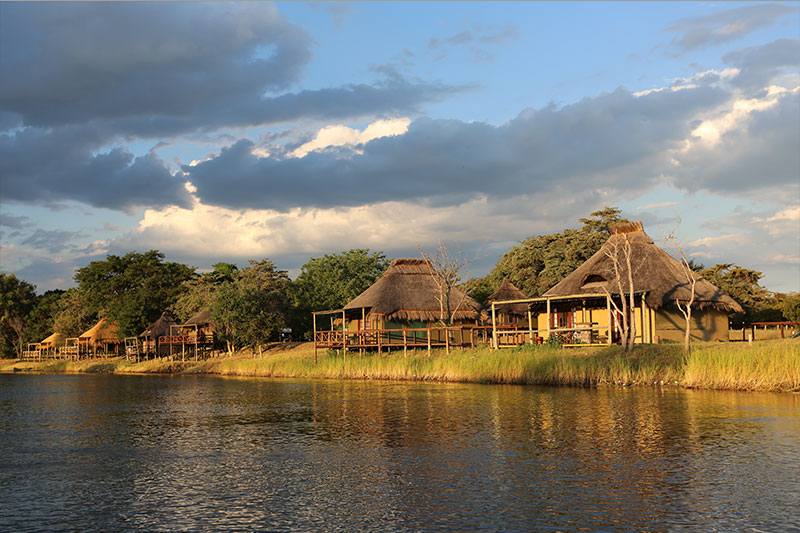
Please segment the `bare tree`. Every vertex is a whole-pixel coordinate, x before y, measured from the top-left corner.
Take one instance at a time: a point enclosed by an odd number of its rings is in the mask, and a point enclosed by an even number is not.
[[[440,305],[440,321],[445,325],[449,326],[453,324],[453,317],[466,300],[466,292],[462,295],[458,302],[451,302],[453,290],[461,280],[460,272],[474,260],[465,258],[460,250],[456,254],[452,254],[448,249],[445,243],[438,241],[436,250],[432,253],[425,253],[419,244],[418,249],[423,259],[429,263],[434,273],[434,277],[437,287],[437,300]]]
[[[676,296],[675,301],[676,305],[685,319],[685,329],[684,350],[687,354],[690,349],[691,319],[692,311],[692,305],[694,304],[696,293],[696,284],[699,278],[694,272],[691,267],[691,263],[687,258],[683,248],[677,240],[675,234],[680,223],[680,219],[678,219],[677,226],[668,235],[665,231],[665,238],[672,246],[682,267],[682,272],[686,279],[686,283],[690,290],[690,298],[682,300]]]
[[[615,310],[622,318],[622,326],[617,322],[617,328],[620,333],[621,344],[625,350],[631,349],[635,339],[635,320],[629,320],[628,309],[635,310],[633,275],[631,256],[632,256],[632,246],[627,233],[620,233],[613,236],[602,249],[605,255],[611,260],[614,277],[620,297],[621,309],[608,290],[604,287],[607,296]],[[631,297],[626,301],[626,292],[623,285],[622,276],[623,270],[627,271],[628,291]]]

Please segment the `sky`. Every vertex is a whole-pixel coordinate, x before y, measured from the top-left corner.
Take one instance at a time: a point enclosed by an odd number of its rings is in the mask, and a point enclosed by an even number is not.
[[[486,275],[503,254],[526,237],[580,226],[578,219],[606,206],[618,206],[627,218],[641,221],[658,244],[672,231],[692,257],[705,265],[732,263],[763,272],[762,285],[776,292],[800,291],[800,5],[793,3],[680,2],[604,2],[154,3],[5,3],[0,3],[0,268],[36,285],[38,291],[74,286],[74,270],[112,254],[159,249],[167,258],[207,271],[220,260],[240,264],[269,257],[294,277],[309,258],[359,247],[383,251],[387,257],[413,257],[441,242],[473,259],[465,277]]]

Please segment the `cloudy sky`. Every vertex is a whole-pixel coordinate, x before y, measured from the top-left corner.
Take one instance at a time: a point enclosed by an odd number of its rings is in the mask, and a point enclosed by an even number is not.
[[[502,253],[527,236],[578,226],[577,219],[605,205],[618,205],[628,218],[641,219],[656,241],[673,228],[695,258],[708,265],[727,261],[764,272],[763,285],[775,291],[800,291],[800,5],[788,3],[446,3],[112,3],[0,4],[0,269],[37,284],[39,290],[71,287],[74,269],[109,254],[159,249],[169,258],[207,270],[215,262],[270,258],[295,275],[309,257],[359,247],[385,251],[388,257],[414,255],[440,240],[480,259],[471,264],[469,276],[487,274]]]

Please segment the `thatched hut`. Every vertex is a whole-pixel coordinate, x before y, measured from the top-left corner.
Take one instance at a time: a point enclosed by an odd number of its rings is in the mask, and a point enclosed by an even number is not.
[[[102,318],[97,324],[78,337],[78,342],[80,353],[88,355],[117,355],[123,345],[123,341],[118,337],[118,326],[106,318]]]
[[[171,335],[171,327],[178,323],[169,311],[164,311],[158,319],[147,327],[138,337],[141,339],[144,354],[153,354],[159,352],[159,338]]]
[[[182,334],[196,334],[199,342],[213,342],[214,333],[217,331],[216,325],[208,309],[204,309],[194,315],[181,325]]]
[[[621,317],[618,311],[612,309],[606,295],[618,302],[621,295],[619,280],[624,294],[629,298],[628,263],[625,251],[629,246],[635,308],[631,314],[636,323],[636,342],[652,343],[663,340],[682,341],[685,329],[685,320],[676,305],[676,301],[687,302],[692,294],[685,267],[656,245],[644,231],[641,222],[614,226],[611,237],[592,257],[543,295],[536,304],[539,311],[549,308],[549,313],[540,316],[539,329],[590,326],[610,327],[612,336]],[[727,294],[695,273],[690,273],[696,279],[692,318],[691,338],[695,340],[728,340],[728,311],[742,312],[741,306]]]
[[[434,325],[443,318],[439,297],[439,290],[435,277],[435,272],[427,260],[413,258],[395,259],[381,278],[345,306],[343,311],[349,322],[347,330],[380,329],[422,328]],[[457,287],[450,290],[450,300],[454,324],[476,323],[480,312],[480,304]]]
[[[511,304],[499,304],[495,306],[495,321],[497,325],[508,325],[515,326],[521,324],[527,326],[528,322],[529,305],[526,303],[515,303]],[[509,280],[505,278],[497,290],[495,291],[487,298],[485,306],[489,313],[491,313],[491,303],[498,301],[503,301],[527,299],[529,298]]]
[[[62,333],[55,332],[43,340],[39,343],[41,351],[45,354],[49,356],[57,354],[57,349],[65,345],[65,337]]]

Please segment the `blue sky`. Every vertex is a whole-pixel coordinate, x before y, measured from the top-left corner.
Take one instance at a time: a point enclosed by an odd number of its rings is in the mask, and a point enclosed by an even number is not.
[[[295,275],[309,257],[361,246],[384,251],[390,258],[416,254],[440,240],[480,258],[471,265],[469,276],[485,275],[504,252],[527,236],[578,226],[577,219],[605,205],[618,205],[628,218],[640,219],[656,241],[673,228],[694,257],[707,265],[730,262],[764,272],[763,285],[775,291],[800,291],[800,10],[795,3],[519,3],[116,3],[0,4],[0,178],[0,268],[36,284],[40,291],[71,286],[73,270],[108,254],[157,248],[173,259],[204,269],[221,260],[238,262],[269,257]]]

